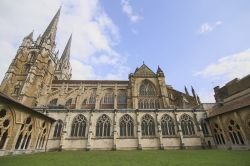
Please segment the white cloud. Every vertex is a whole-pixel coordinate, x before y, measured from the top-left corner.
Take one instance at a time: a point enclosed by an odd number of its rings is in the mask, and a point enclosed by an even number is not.
[[[2,79],[11,61],[14,57],[19,45],[20,45],[23,38],[34,29],[35,33],[35,37],[44,32],[44,31],[61,4],[63,4],[60,18],[57,33],[57,48],[62,52],[69,37],[71,32],[73,33],[73,37],[71,50],[71,54],[73,73],[73,79],[96,78],[108,79],[110,74],[116,75],[117,79],[126,78],[120,73],[122,68],[127,68],[126,59],[114,49],[115,45],[119,44],[120,40],[120,35],[119,30],[100,5],[99,0],[73,0],[75,1],[67,0],[39,0],[41,1],[25,0],[21,1],[15,0],[14,1],[2,0],[0,4],[0,51],[1,66],[0,79]],[[91,59],[100,59],[103,65],[109,66],[110,70],[106,75],[97,75],[97,68],[92,67],[95,63]],[[113,64],[114,58],[115,57],[116,64],[120,64],[119,66]],[[105,58],[101,57],[105,54]]]
[[[121,0],[122,10],[128,17],[132,23],[135,23],[142,19],[143,19],[143,17],[135,13],[130,3],[130,0]]]
[[[216,63],[212,64],[209,65],[202,70],[198,72],[195,73],[196,77],[200,75],[211,80],[220,80],[224,79],[227,81],[231,80],[237,77],[238,78],[240,78],[248,74],[250,74],[250,49],[249,49],[242,52],[224,57],[219,59]]]
[[[220,25],[222,25],[222,21],[218,21],[212,24],[207,22],[202,24],[199,29],[198,32],[200,34],[204,34],[208,33],[212,31]]]

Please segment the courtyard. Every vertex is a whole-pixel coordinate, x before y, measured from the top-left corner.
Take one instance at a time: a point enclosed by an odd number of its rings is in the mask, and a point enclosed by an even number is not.
[[[0,157],[0,166],[64,166],[68,166],[72,165],[77,166],[141,166],[188,166],[190,165],[195,166],[207,166],[205,165],[214,166],[223,166],[221,165],[230,166],[250,166],[250,151],[243,151],[211,150],[167,150],[163,151],[157,150],[151,150],[149,151],[91,151],[87,152],[83,151],[73,151],[53,152],[30,154],[26,155],[6,156]]]

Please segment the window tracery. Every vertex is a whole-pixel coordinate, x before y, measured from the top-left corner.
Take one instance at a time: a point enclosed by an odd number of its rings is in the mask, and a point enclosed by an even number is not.
[[[140,87],[139,94],[141,96],[156,96],[156,91],[154,86],[150,81],[146,80],[144,80],[141,85]]]
[[[110,137],[111,135],[111,121],[109,117],[106,115],[104,114],[98,118],[96,126],[96,136],[99,137]]]
[[[31,138],[33,126],[31,117],[28,117],[21,126],[19,133],[19,134],[15,147],[15,149],[23,150],[28,148]]]
[[[10,129],[12,117],[11,113],[8,109],[8,111],[5,109],[1,109],[0,112],[0,149],[3,149],[8,137],[9,133],[10,133]]]
[[[209,135],[209,131],[207,126],[207,122],[206,124],[205,120],[201,120],[201,127],[204,135]]]
[[[217,144],[221,144],[219,145],[225,144],[224,136],[223,135],[221,127],[220,129],[217,123],[214,124],[214,130],[213,128],[215,140]]]
[[[166,115],[163,115],[161,119],[161,123],[162,135],[165,136],[170,135],[174,135],[176,134],[175,129],[174,121],[169,115],[165,114]]]
[[[122,116],[120,120],[120,136],[125,137],[129,137],[134,136],[134,125],[133,120],[131,116],[127,114],[126,114]]]
[[[195,135],[195,131],[194,124],[192,119],[189,115],[185,114],[183,114],[180,118],[182,132],[184,136],[188,136]]]
[[[62,133],[63,125],[63,124],[62,120],[57,120],[55,126],[53,136],[55,138],[60,138]]]
[[[228,130],[231,141],[234,144],[244,144],[244,140],[241,133],[240,127],[234,120],[230,120],[228,125],[228,129],[230,130]]]
[[[47,123],[43,122],[39,130],[40,130],[39,133],[36,145],[36,149],[43,149],[46,141],[46,138],[47,132],[46,124]]]
[[[143,116],[142,119],[141,124],[142,136],[155,136],[155,125],[153,117],[148,114],[147,114]]]
[[[72,123],[71,132],[71,136],[74,137],[85,137],[86,135],[87,120],[85,116],[81,114],[77,115],[74,119]]]

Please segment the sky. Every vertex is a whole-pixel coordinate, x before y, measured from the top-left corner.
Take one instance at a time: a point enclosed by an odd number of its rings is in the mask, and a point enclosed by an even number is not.
[[[55,0],[0,0],[0,7],[0,80],[2,80],[24,37],[34,30],[34,39],[44,32],[46,28],[60,6],[62,6],[56,39],[57,49],[62,53],[70,34],[73,34],[71,50],[72,79],[101,79],[128,80],[128,73],[133,73],[135,69],[144,63],[156,72],[158,64],[162,69],[165,75],[166,83],[183,92],[186,85],[190,92],[192,85],[202,102],[214,102],[213,89],[217,85],[222,86],[234,78],[242,78],[250,73],[250,0],[190,0],[186,1],[176,0],[157,0],[153,1],[139,0]]]

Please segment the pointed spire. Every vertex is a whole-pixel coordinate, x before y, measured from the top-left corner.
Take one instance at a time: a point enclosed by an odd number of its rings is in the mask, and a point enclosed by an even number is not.
[[[69,60],[70,54],[71,44],[72,38],[72,34],[71,34],[69,39],[62,54],[60,61],[64,61]]]
[[[186,95],[190,96],[189,95],[189,93],[186,86],[185,87],[185,91]]]
[[[55,42],[56,33],[57,29],[57,26],[59,19],[61,9],[61,5],[60,7],[50,23],[45,31],[42,36],[43,39],[50,37],[53,43]]]
[[[159,65],[158,66],[157,73],[163,73],[163,72]]]
[[[34,29],[30,34],[25,37],[26,38],[33,39],[33,37]]]
[[[194,89],[192,85],[191,87],[193,96],[194,97],[196,98],[196,94]]]

